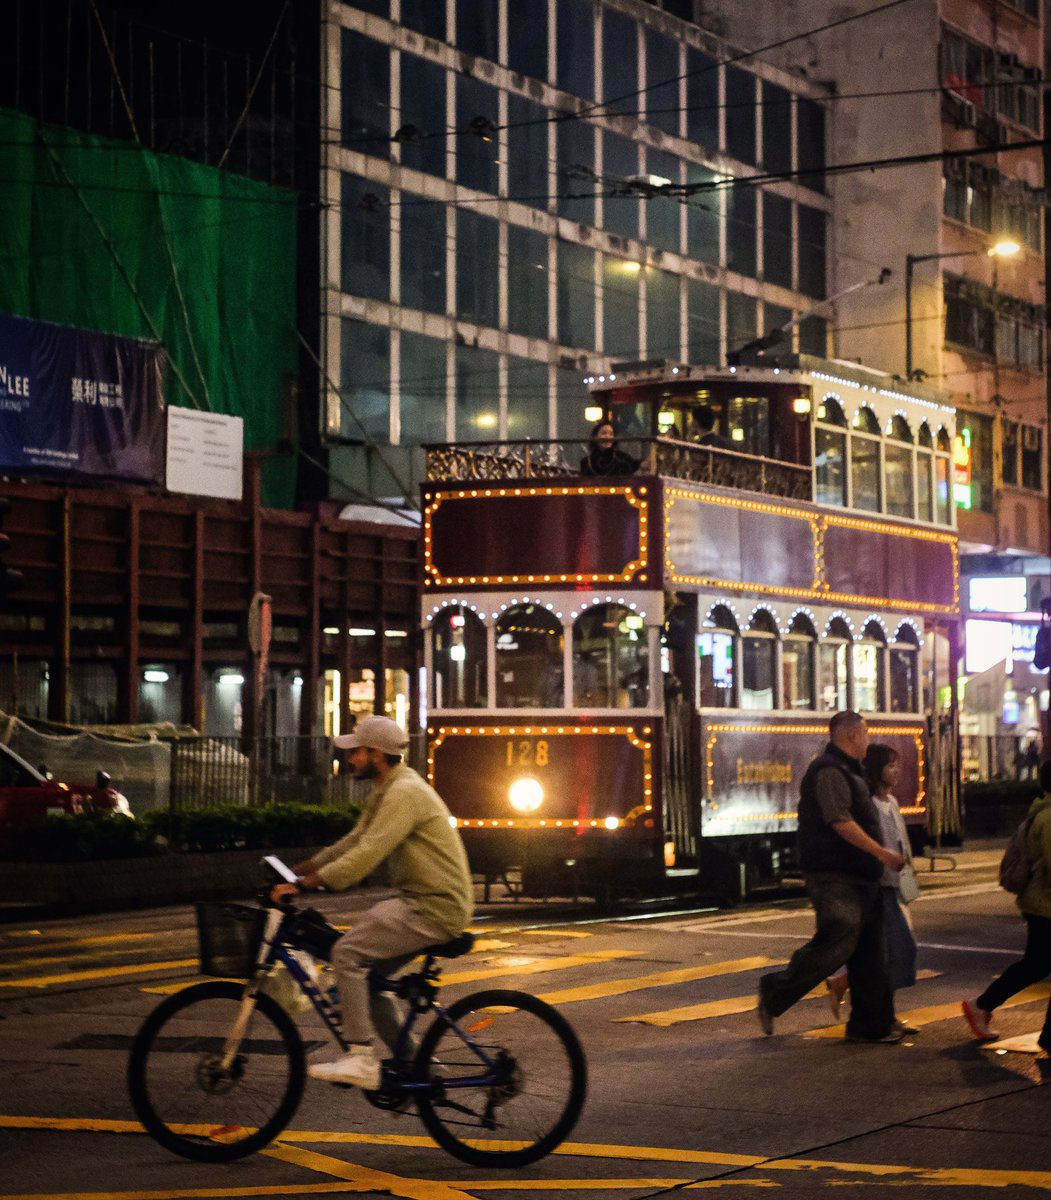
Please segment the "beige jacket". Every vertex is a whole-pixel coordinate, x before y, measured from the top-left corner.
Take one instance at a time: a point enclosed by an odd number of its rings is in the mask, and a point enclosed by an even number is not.
[[[463,931],[473,915],[473,884],[462,840],[451,822],[450,812],[435,790],[412,768],[400,763],[391,769],[383,784],[376,786],[355,828],[341,840],[312,856],[325,887],[339,892],[359,883],[385,864],[388,881],[416,911],[430,918],[452,938]]]

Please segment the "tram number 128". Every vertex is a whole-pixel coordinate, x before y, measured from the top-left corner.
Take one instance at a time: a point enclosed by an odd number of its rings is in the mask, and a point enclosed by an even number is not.
[[[506,766],[511,767],[547,766],[549,761],[549,746],[547,741],[543,739],[535,740],[519,740],[509,739],[506,744]]]

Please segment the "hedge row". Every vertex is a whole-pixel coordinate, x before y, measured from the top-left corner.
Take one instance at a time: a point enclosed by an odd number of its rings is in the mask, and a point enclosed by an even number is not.
[[[154,856],[176,851],[189,852],[325,845],[350,832],[357,820],[360,809],[277,803],[258,807],[228,806],[147,813],[138,820],[96,813],[50,815],[11,832],[2,858],[14,861],[37,862],[70,862]]]
[[[965,808],[981,808],[989,806],[1014,805],[1028,805],[1042,792],[1039,784],[1033,780],[992,780],[966,783],[962,790],[962,798]]]

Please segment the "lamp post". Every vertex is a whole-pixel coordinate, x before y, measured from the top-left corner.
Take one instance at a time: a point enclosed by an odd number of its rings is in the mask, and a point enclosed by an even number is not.
[[[1020,247],[1017,242],[1005,238],[1000,240],[986,250],[954,251],[919,255],[907,254],[905,262],[905,355],[906,379],[913,380],[912,307],[912,287],[915,264],[951,258],[985,255],[996,258],[1001,257],[1011,257],[1019,252]]]

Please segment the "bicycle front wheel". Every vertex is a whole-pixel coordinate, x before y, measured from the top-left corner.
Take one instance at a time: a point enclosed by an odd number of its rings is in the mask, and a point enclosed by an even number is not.
[[[433,1085],[418,1094],[416,1103],[425,1127],[441,1148],[471,1165],[509,1168],[529,1164],[548,1154],[566,1138],[579,1117],[587,1093],[586,1064],[581,1045],[569,1023],[551,1006],[529,994],[508,990],[489,990],[459,999],[437,1018],[422,1040],[415,1061],[415,1078]]]
[[[134,1039],[128,1066],[128,1086],[133,1108],[148,1132],[165,1148],[186,1158],[207,1162],[227,1162],[249,1155],[270,1143],[292,1118],[303,1092],[305,1080],[305,1051],[294,1022],[269,997],[259,994],[236,1055],[228,1066],[223,1065],[223,1046],[240,1013],[244,984],[214,980],[191,986],[162,1002],[146,1020]]]

